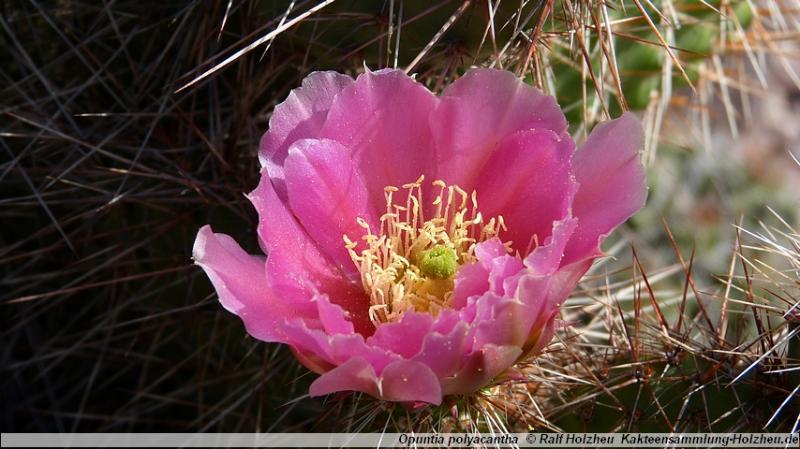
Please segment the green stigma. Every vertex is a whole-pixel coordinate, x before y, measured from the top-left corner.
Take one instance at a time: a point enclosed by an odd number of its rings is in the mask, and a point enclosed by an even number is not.
[[[454,275],[458,265],[457,256],[454,250],[444,245],[437,245],[432,248],[423,254],[419,264],[420,271],[426,277],[436,279],[446,279]]]

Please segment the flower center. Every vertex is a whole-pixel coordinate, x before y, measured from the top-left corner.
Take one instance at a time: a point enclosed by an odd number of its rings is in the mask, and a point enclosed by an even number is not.
[[[421,259],[419,267],[422,275],[428,278],[435,279],[446,279],[454,275],[458,266],[458,257],[454,250],[444,245],[437,245],[432,248],[424,252]]]
[[[359,244],[344,236],[345,244],[354,263],[360,273],[363,287],[371,299],[369,315],[375,325],[398,320],[406,311],[426,312],[435,315],[451,304],[454,286],[454,276],[461,265],[476,261],[474,251],[476,244],[494,237],[505,228],[502,216],[485,221],[478,209],[476,192],[469,194],[456,185],[448,185],[438,179],[431,184],[439,190],[432,202],[433,216],[428,219],[423,211],[422,184],[425,176],[421,176],[417,181],[401,186],[408,193],[404,204],[395,204],[395,195],[400,189],[391,185],[385,188],[386,211],[380,218],[380,230],[373,230],[365,220],[359,217],[357,221],[364,230],[362,250],[357,249]]]

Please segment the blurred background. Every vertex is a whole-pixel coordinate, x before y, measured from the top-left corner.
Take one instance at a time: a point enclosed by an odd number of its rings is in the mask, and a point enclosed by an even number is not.
[[[223,431],[227,432],[492,428],[571,430],[789,431],[797,427],[800,330],[792,311],[800,296],[800,6],[796,0],[487,0],[97,1],[57,0],[0,2],[0,323],[1,425],[3,431]],[[257,186],[257,146],[272,110],[312,70],[335,70],[356,76],[366,68],[398,67],[437,93],[471,66],[504,68],[559,99],[578,142],[598,123],[629,109],[637,112],[647,129],[643,158],[649,173],[650,195],[646,208],[606,242],[611,257],[596,266],[565,309],[563,318],[571,323],[542,359],[522,368],[527,380],[454,402],[455,409],[414,412],[358,397],[309,399],[305,394],[312,377],[284,348],[250,339],[237,319],[221,310],[207,278],[189,260],[196,230],[206,222],[257,252],[255,213],[243,194]]]

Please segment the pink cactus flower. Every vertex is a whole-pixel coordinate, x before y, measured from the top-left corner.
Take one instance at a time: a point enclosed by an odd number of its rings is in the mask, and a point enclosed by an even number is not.
[[[567,130],[567,122],[556,101],[506,71],[475,69],[466,73],[437,96],[398,69],[367,72],[354,79],[334,72],[314,72],[275,109],[260,145],[261,182],[248,197],[259,214],[257,233],[264,256],[247,254],[232,238],[203,226],[197,236],[192,256],[212,281],[223,307],[241,318],[249,334],[260,340],[288,344],[301,363],[320,375],[309,388],[312,396],[355,390],[388,401],[440,404],[444,396],[466,394],[490,385],[519,360],[537,354],[551,341],[560,305],[601,252],[599,245],[607,234],[642,207],[646,197],[645,174],[638,155],[642,140],[641,125],[632,113],[598,126],[578,151]]]

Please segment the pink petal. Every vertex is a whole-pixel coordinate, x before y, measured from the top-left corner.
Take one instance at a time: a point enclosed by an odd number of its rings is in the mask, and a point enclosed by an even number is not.
[[[494,259],[501,256],[508,254],[508,251],[499,238],[496,237],[489,240],[477,244],[475,248],[475,255],[480,263],[487,271],[491,271]]]
[[[424,402],[439,405],[442,400],[442,393],[439,380],[430,368],[424,364],[407,360],[401,360],[388,365],[381,374],[381,398],[389,401],[406,402]]]
[[[502,281],[504,295],[507,297],[517,297],[518,289],[518,285],[521,278],[525,276],[528,271],[523,269],[513,275],[507,277]]]
[[[522,277],[519,282],[518,291],[518,300],[522,303],[530,306],[530,313],[536,320],[537,324],[542,325],[542,317],[550,315],[552,311],[557,311],[561,304],[567,297],[559,294],[570,291],[556,289],[550,283],[552,276],[544,276],[528,275]]]
[[[264,258],[246,254],[232,238],[224,234],[215,234],[207,224],[199,230],[193,248],[193,260],[205,271],[215,288],[223,307],[241,318],[249,334],[261,340],[282,342],[286,341],[283,323],[287,318],[306,315],[308,311],[282,302],[274,295],[267,283],[264,268]]]
[[[407,358],[411,358],[420,351],[425,336],[429,333],[433,323],[433,317],[427,313],[405,312],[399,321],[389,323],[380,325],[372,336],[367,339],[367,344],[393,352]]]
[[[467,327],[465,323],[460,322],[447,334],[436,332],[431,333],[426,336],[421,350],[413,359],[426,365],[440,378],[453,375],[460,365],[467,349]]]
[[[489,277],[490,290],[500,296],[510,296],[515,293],[505,291],[505,281],[509,278],[519,273],[524,267],[522,262],[518,257],[507,255],[493,259],[492,266],[492,270]]]
[[[444,334],[447,334],[451,332],[461,320],[458,311],[451,309],[445,309],[440,311],[435,320],[431,329],[432,332],[436,332]]]
[[[504,241],[512,241],[514,249],[525,255],[535,235],[540,245],[551,235],[553,223],[567,216],[577,187],[571,175],[571,159],[574,145],[568,136],[559,136],[548,130],[526,130],[507,136],[486,163],[476,186],[478,203],[482,213],[487,217],[502,215],[508,228],[501,236]]]
[[[298,304],[306,304],[313,309],[317,308],[311,301],[313,295],[319,292],[328,294],[330,301],[343,307],[347,312],[357,331],[371,334],[374,328],[368,317],[369,298],[365,294],[360,286],[346,278],[341,271],[335,269],[327,256],[323,254],[279,198],[267,176],[262,175],[260,185],[248,196],[259,214],[258,233],[264,249],[268,254],[267,267],[267,276],[270,286],[283,301]]]
[[[550,297],[555,297],[566,298],[578,284],[581,278],[593,263],[593,259],[585,259],[566,265],[562,265],[557,272],[550,276],[548,289]]]
[[[494,238],[475,245],[475,252],[478,262],[462,266],[456,275],[453,299],[453,308],[462,309],[471,297],[479,296],[490,291],[499,296],[512,295],[515,288],[515,283],[509,281],[524,267],[520,260],[516,257],[509,255],[506,248],[498,238]]]
[[[519,300],[530,307],[529,315],[533,323],[526,341],[523,347],[523,351],[526,355],[538,351],[548,344],[553,335],[554,321],[562,303],[568,296],[575,284],[571,284],[568,290],[566,283],[570,283],[574,278],[570,276],[562,276],[558,271],[555,275],[547,276],[537,276],[531,275],[522,277],[519,282],[518,295]]]
[[[261,139],[259,151],[259,159],[261,164],[280,187],[281,194],[285,194],[283,183],[283,163],[289,148],[296,140],[305,138],[316,137],[328,114],[328,110],[338,93],[354,81],[348,76],[329,71],[327,72],[314,72],[303,79],[302,86],[291,91],[285,101],[275,107],[269,123],[269,129]]]
[[[525,356],[537,355],[549,345],[555,333],[556,320],[553,318],[548,321],[542,328],[537,328],[537,333],[532,333],[524,350]]]
[[[248,195],[259,216],[259,221],[257,230],[262,248],[270,257],[271,265],[275,266],[274,276],[269,276],[274,288],[286,287],[298,288],[306,292],[310,290],[304,285],[307,279],[331,279],[338,275],[325,257],[278,196],[268,176],[262,171],[260,182],[256,189]],[[310,302],[311,296],[304,293],[301,299]]]
[[[339,365],[355,357],[360,357],[367,361],[379,375],[388,364],[400,359],[400,356],[391,353],[383,349],[366,344],[363,335],[355,333],[349,334],[328,334],[324,330],[311,328],[302,320],[296,319],[285,322],[287,338],[286,342],[305,354],[314,356],[334,365]]]
[[[336,140],[352,151],[352,158],[361,169],[375,209],[384,211],[384,187],[388,185],[398,186],[414,181],[422,174],[430,174],[433,168],[434,150],[428,119],[438,100],[432,93],[399,70],[387,69],[360,75],[354,84],[342,90],[331,107],[320,137]]]
[[[333,359],[338,363],[342,363],[353,357],[363,357],[372,365],[376,373],[380,374],[387,365],[402,358],[400,356],[381,348],[366,343],[364,337],[360,334],[341,334],[331,337],[331,343],[333,354]]]
[[[313,354],[307,353],[304,352],[295,347],[290,346],[291,351],[301,364],[308,368],[310,370],[317,374],[323,374],[329,371],[336,366]]]
[[[349,155],[349,151],[337,142],[325,139],[306,139],[295,142],[291,147],[284,166],[289,203],[295,215],[309,235],[315,239],[321,249],[344,271],[358,277],[358,271],[346,250],[342,235],[347,235],[352,241],[359,242],[365,230],[358,225],[357,218],[363,218],[371,225],[372,229],[377,229],[377,221],[369,202],[368,194],[362,178]]]
[[[476,347],[482,347],[486,344],[520,346],[524,346],[536,317],[531,306],[512,299],[507,299],[494,304],[492,312],[492,318],[478,321],[475,342]]]
[[[505,370],[512,366],[522,352],[518,346],[503,346],[487,345],[480,350],[469,355],[461,370],[453,376],[441,380],[442,386],[442,393],[446,395],[457,394],[467,394],[489,385],[492,380]]]
[[[366,393],[374,397],[379,397],[378,380],[374,370],[369,362],[361,357],[354,357],[319,377],[310,385],[309,392],[310,396],[320,396],[341,391],[357,391]]]
[[[534,249],[524,260],[525,266],[529,269],[532,274],[543,275],[551,274],[559,268],[561,260],[564,254],[565,248],[568,244],[578,225],[578,220],[572,217],[568,217],[554,222],[551,234],[542,244]]]
[[[639,153],[643,140],[643,132],[639,120],[631,113],[625,113],[619,118],[599,125],[595,128],[574,158],[575,174],[580,186],[573,204],[573,215],[578,218],[578,226],[566,249],[563,265],[584,259],[601,255],[599,245],[608,233],[631,216],[643,206],[647,195],[647,191],[644,168],[639,159]]]
[[[526,84],[510,72],[490,69],[472,69],[446,89],[440,99],[439,106],[431,118],[431,126],[434,130],[437,150],[438,177],[451,184],[457,184],[468,191],[472,189],[473,181],[484,174],[483,166],[496,149],[501,140],[514,132],[533,128],[553,131],[556,135],[560,135],[567,129],[567,122],[555,99]]]
[[[331,343],[331,336],[321,329],[314,329],[310,328],[305,321],[298,319],[288,319],[284,326],[287,337],[286,342],[299,351],[305,354],[314,356],[328,363],[335,364],[337,363]]]
[[[475,297],[471,297],[468,302],[466,307],[461,310],[461,317],[463,321],[476,325],[483,321],[492,319],[495,315],[493,310],[496,304],[503,300],[504,298],[490,291],[486,291],[483,295]]]
[[[347,314],[345,310],[339,306],[330,302],[327,295],[322,294],[315,296],[315,301],[317,305],[320,320],[324,329],[327,334],[351,334],[355,331],[353,325],[347,318]]]
[[[455,284],[452,302],[452,307],[457,310],[462,308],[466,305],[469,298],[476,295],[480,295],[486,292],[489,288],[489,271],[480,263],[476,262],[460,267],[455,277]]]

